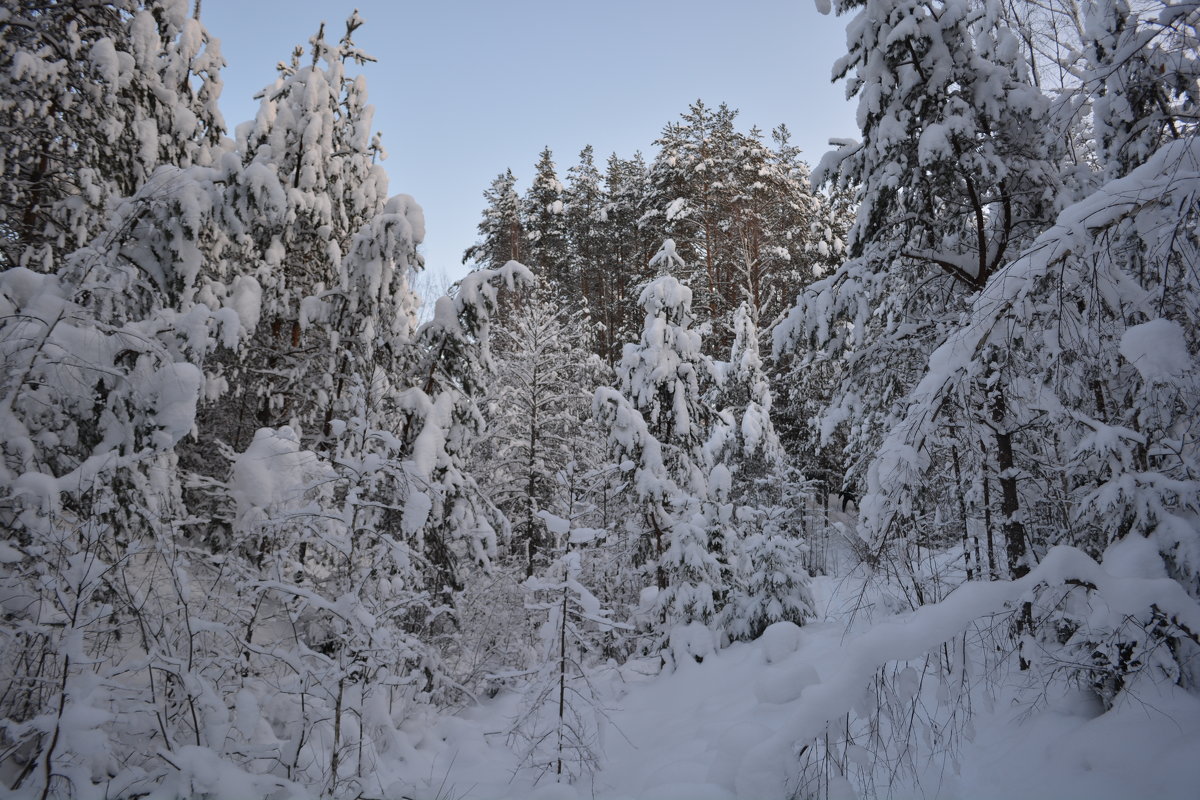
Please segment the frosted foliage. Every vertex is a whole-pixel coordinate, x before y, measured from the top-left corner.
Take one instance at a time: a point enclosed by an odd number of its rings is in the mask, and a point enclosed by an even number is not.
[[[1195,364],[1188,351],[1183,328],[1176,322],[1164,319],[1157,319],[1127,328],[1121,338],[1119,348],[1120,354],[1134,366],[1146,382],[1164,382],[1180,376],[1195,369]]]
[[[150,306],[144,318],[129,319],[114,288],[130,284],[134,270],[111,253],[84,249],[72,261],[73,281],[16,267],[0,273],[1,353],[6,363],[3,413],[5,474],[10,480],[31,469],[56,475],[64,488],[90,485],[100,471],[132,463],[137,454],[168,450],[191,431],[201,384],[199,369],[182,359],[203,357],[209,333],[217,324],[214,314],[182,315],[169,309]]]
[[[1136,4],[1136,10],[1123,0],[1105,0],[1086,5],[1084,27],[1088,55],[1083,89],[1092,97],[1094,129],[1105,178],[1119,177],[1149,158],[1160,145],[1180,134],[1194,120],[1200,98],[1200,62],[1194,46],[1197,39],[1194,3],[1164,3]]]
[[[934,425],[994,370],[994,344],[1011,350],[1009,404],[1045,409],[1032,424],[1055,445],[1054,456],[1076,475],[1088,475],[1064,499],[1071,513],[1069,527],[1054,529],[1047,544],[1065,541],[1099,554],[1111,542],[1129,535],[1154,536],[1163,554],[1195,592],[1194,520],[1200,505],[1200,487],[1194,479],[1196,453],[1190,443],[1197,395],[1193,329],[1198,293],[1188,272],[1200,245],[1189,231],[1200,192],[1200,152],[1194,136],[1162,146],[1146,163],[1062,212],[1055,225],[996,277],[974,302],[970,320],[931,355],[927,373],[910,396],[907,416],[890,433],[870,470],[870,490],[862,505],[864,526],[878,535],[886,531],[904,505],[903,487],[921,482],[934,465],[918,443],[930,439]],[[1092,379],[1049,379],[1057,370],[1082,361]],[[1132,271],[1143,253],[1157,253],[1158,271]],[[1037,519],[1038,500],[1029,496],[1029,519]],[[1025,456],[1030,470],[1036,449]],[[1180,208],[1191,209],[1180,223]]]
[[[181,612],[192,599],[188,569],[178,560],[175,521],[186,519],[174,450],[192,431],[203,382],[200,366],[222,324],[219,312],[203,306],[181,311],[122,254],[125,227],[119,215],[113,227],[70,256],[52,275],[14,266],[0,273],[0,360],[4,361],[0,429],[0,500],[13,548],[6,559],[0,595],[27,599],[7,609],[21,624],[5,629],[17,644],[2,669],[19,696],[4,701],[5,734],[17,749],[50,763],[56,785],[82,795],[112,765],[121,765],[121,786],[157,779],[135,743],[143,740],[153,688],[142,678],[131,678],[126,657],[161,670],[171,670],[180,645],[179,615],[204,614],[199,603]],[[204,647],[189,672],[195,705],[188,724],[193,742],[215,732],[220,700],[204,669],[210,653]],[[139,618],[113,609],[117,606],[156,618],[156,630],[135,634]],[[178,704],[161,706],[163,727],[180,732]],[[49,787],[40,774],[22,790],[35,796]],[[47,748],[45,730],[62,730],[56,748]],[[32,670],[25,659],[32,654],[43,665]],[[46,719],[49,729],[29,721]]]
[[[436,578],[431,581],[439,593],[461,588],[457,562],[488,564],[496,556],[497,536],[508,533],[509,523],[480,489],[466,462],[482,429],[483,418],[477,404],[484,395],[483,380],[496,369],[490,345],[492,318],[498,308],[501,290],[515,291],[533,284],[532,272],[518,262],[509,262],[499,269],[474,270],[457,284],[455,296],[439,298],[432,318],[418,329],[415,340],[422,352],[413,369],[414,384],[399,397],[405,436],[421,487],[429,487],[432,502],[419,535],[434,567]]]
[[[1004,260],[1010,246],[1021,244],[1022,232],[1015,219],[1045,219],[1056,201],[1055,146],[1046,121],[1050,103],[1032,83],[1017,36],[1007,28],[1000,3],[940,2],[932,6],[908,0],[871,0],[861,3],[838,3],[838,10],[858,12],[847,28],[849,51],[834,67],[834,77],[847,79],[847,95],[859,97],[857,119],[864,138],[825,156],[813,179],[855,191],[860,210],[850,233],[851,254],[872,259],[903,254],[935,266],[977,289]]]
[[[662,436],[683,441],[695,439],[704,420],[697,414],[700,381],[711,378],[711,368],[701,354],[700,334],[692,330],[691,291],[672,276],[664,276],[648,284],[639,296],[639,304],[647,311],[640,343],[626,345],[617,371],[631,399],[643,412],[652,428]]]
[[[278,430],[263,428],[256,433],[253,441],[232,465],[231,498],[236,505],[238,524],[249,528],[256,524],[301,510],[308,504],[306,493],[319,479],[328,475],[328,467],[322,464],[314,453],[301,450],[298,438],[294,431],[286,427]]]
[[[29,3],[11,5],[0,55],[0,110],[7,122],[6,153],[0,172],[5,188],[0,200],[6,232],[0,251],[0,264],[51,270],[63,256],[98,234],[117,200],[144,185],[159,165],[208,165],[218,156],[224,122],[216,105],[221,88],[220,69],[224,64],[219,48],[197,19],[190,19],[186,0],[122,0],[83,8]]]

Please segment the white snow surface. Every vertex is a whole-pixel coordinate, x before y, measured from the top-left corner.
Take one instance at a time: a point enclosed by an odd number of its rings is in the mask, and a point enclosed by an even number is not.
[[[504,734],[521,709],[521,693],[505,693],[450,718],[425,719],[430,728],[415,731],[405,770],[420,779],[402,790],[411,798],[583,798],[724,800],[791,797],[798,741],[856,705],[871,671],[886,660],[919,652],[944,631],[1007,598],[1015,600],[1033,584],[1027,581],[973,584],[941,604],[848,627],[849,608],[872,591],[861,579],[817,577],[812,585],[823,620],[803,627],[777,622],[754,642],[734,644],[702,659],[675,658],[676,665],[662,672],[659,659],[636,659],[619,668],[612,664],[592,677],[604,704],[599,772],[574,784],[555,784],[553,775],[539,776],[516,763]],[[1106,800],[1137,797],[1194,798],[1200,775],[1200,699],[1170,685],[1125,699],[1103,715],[1084,694],[1049,697],[1036,710],[1014,702],[1003,687],[974,692],[973,741],[965,742],[956,760],[933,758],[921,766],[920,787],[897,782],[893,797],[1079,799]],[[1048,556],[1035,579],[1075,575],[1126,591],[1131,603],[1146,600],[1167,584],[1126,579],[1128,567],[1110,574],[1078,552],[1064,547]],[[679,631],[671,643],[682,652],[695,644],[694,631]]]

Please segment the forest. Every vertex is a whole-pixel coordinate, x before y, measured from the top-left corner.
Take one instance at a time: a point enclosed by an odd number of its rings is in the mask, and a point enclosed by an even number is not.
[[[224,120],[220,42],[188,0],[5,0],[0,26],[0,794],[20,798],[329,798],[365,800],[547,798],[1193,797],[1200,782],[1200,114],[1200,1],[1186,0],[816,0],[818,12],[845,17],[847,48],[832,70],[857,105],[858,134],[809,165],[782,124],[765,133],[717,98],[665,111],[662,133],[641,152],[596,160],[604,131],[563,169],[531,130],[528,187],[505,164],[487,187],[467,273],[440,297],[419,297],[426,219],[417,198],[392,193],[360,66],[375,59],[354,43],[364,18],[323,26],[266,76],[254,120]]]

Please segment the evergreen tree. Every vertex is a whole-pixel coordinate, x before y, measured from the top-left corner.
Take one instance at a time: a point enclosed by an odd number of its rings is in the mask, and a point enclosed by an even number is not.
[[[522,200],[521,217],[527,248],[526,263],[549,283],[562,298],[577,296],[578,287],[574,286],[570,266],[570,253],[567,236],[567,220],[564,199],[564,186],[558,178],[551,150],[547,147],[541,152],[530,187]]]
[[[703,289],[698,307],[703,318],[714,325],[713,346],[727,346],[732,340],[732,314],[743,301],[749,301],[759,319],[773,320],[803,285],[811,280],[815,270],[831,267],[841,247],[829,218],[829,206],[810,189],[807,170],[790,144],[786,128],[777,129],[778,151],[766,147],[757,128],[744,135],[733,127],[737,112],[723,104],[714,110],[697,101],[682,117],[682,121],[668,125],[658,143],[661,149],[651,171],[652,189],[640,225],[676,241],[684,259],[703,273],[685,277]]]
[[[716,496],[713,511],[722,533],[722,546],[728,566],[730,590],[722,626],[732,639],[754,639],[771,623],[786,620],[800,625],[815,615],[803,557],[805,545],[800,533],[807,527],[804,517],[808,487],[797,479],[795,470],[789,466],[772,420],[772,395],[759,353],[758,332],[749,303],[744,302],[733,315],[734,340],[728,362],[724,364],[717,396],[722,424],[710,447],[719,450],[729,484]]]
[[[606,280],[606,244],[603,227],[605,219],[603,179],[594,162],[593,148],[590,144],[581,151],[579,163],[568,170],[568,181],[564,192],[565,220],[570,251],[571,297],[580,297],[588,306],[590,316],[603,318],[602,306],[605,301],[602,283]]]
[[[719,556],[710,550],[704,505],[709,496],[708,456],[705,451],[712,423],[711,412],[702,395],[713,378],[712,362],[702,354],[700,335],[692,330],[691,292],[674,278],[666,275],[648,284],[639,297],[646,314],[640,342],[626,345],[617,372],[621,390],[599,389],[594,402],[599,416],[608,429],[616,457],[633,462],[631,482],[642,504],[641,559],[644,572],[655,589],[654,611],[656,632],[663,637],[677,626],[714,620],[724,583]],[[665,269],[678,265],[673,243],[668,240],[653,262]]]
[[[485,401],[487,433],[481,443],[487,450],[480,473],[486,476],[485,490],[510,521],[517,541],[513,548],[524,563],[527,577],[546,565],[553,554],[548,553],[539,511],[571,519],[574,500],[563,481],[566,472],[594,462],[597,435],[589,436],[591,387],[590,356],[580,314],[559,306],[545,285],[510,309],[495,333],[497,374],[489,384]]]
[[[652,190],[648,203],[649,207],[639,224],[651,226],[680,245],[683,262],[692,266],[678,278],[699,287],[698,308],[704,309],[705,318],[718,319],[725,312],[728,278],[734,263],[733,244],[723,224],[736,185],[728,179],[734,173],[737,147],[733,121],[737,112],[723,104],[714,110],[697,100],[681,117],[681,121],[669,124],[655,143],[660,149],[650,174]]]
[[[849,51],[836,68],[860,97],[861,143],[848,143],[824,159],[816,177],[841,189],[854,189],[859,211],[849,234],[850,258],[835,274],[808,288],[778,334],[781,341],[811,341],[829,357],[844,359],[847,369],[824,416],[830,425],[847,424],[850,468],[857,481],[883,434],[903,410],[903,398],[920,377],[926,357],[952,329],[973,294],[1046,223],[1059,195],[1057,143],[1048,127],[1037,122],[1048,118],[1049,101],[1033,86],[1016,37],[1005,27],[998,2],[976,8],[949,2],[934,8],[918,3],[868,0],[838,5],[878,24],[854,24]],[[993,386],[984,405],[971,412],[989,420],[995,432],[996,479],[1011,568],[1020,574],[1027,566],[1010,437],[1022,423],[1008,414],[1004,386]],[[921,517],[934,501],[920,500],[921,492],[954,481],[947,468],[940,483],[914,486],[914,499],[891,536],[902,542],[919,535]]]
[[[526,246],[521,213],[520,199],[515,189],[516,180],[510,169],[495,178],[484,195],[487,205],[477,229],[481,239],[464,252],[463,264],[470,262],[485,268],[494,269],[500,268],[509,261],[524,261]]]

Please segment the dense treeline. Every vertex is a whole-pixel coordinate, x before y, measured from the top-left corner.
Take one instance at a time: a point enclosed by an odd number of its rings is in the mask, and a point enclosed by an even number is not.
[[[676,276],[694,289],[697,313],[712,329],[706,346],[716,356],[733,341],[733,313],[745,301],[755,322],[769,323],[790,306],[799,290],[840,262],[848,216],[837,212],[825,196],[812,190],[808,165],[802,161],[785,125],[773,129],[770,146],[756,127],[745,134],[735,127],[737,112],[722,104],[714,109],[698,100],[653,143],[657,154],[648,165],[640,153],[627,160],[612,154],[602,174],[589,144],[561,181],[550,149],[542,150],[527,192],[518,196],[512,169],[500,174],[484,194],[487,204],[479,228],[480,240],[465,252],[464,261],[493,268],[511,259],[525,263],[553,285],[561,302],[586,309],[596,335],[593,349],[611,364],[620,358],[621,345],[636,338],[641,327],[635,292],[657,273],[648,264],[665,239],[672,239],[683,264]]]
[[[604,760],[591,676],[597,667],[640,657],[665,670],[818,613],[809,584],[834,530],[901,608],[938,603],[959,586],[1016,581],[969,607],[998,621],[976,637],[947,612],[920,630],[930,691],[904,689],[910,669],[880,668],[865,701],[779,736],[790,796],[823,796],[851,781],[861,792],[883,792],[924,749],[950,749],[968,727],[971,686],[1025,673],[1031,704],[1057,686],[1082,686],[1104,710],[1148,684],[1195,693],[1200,681],[1200,466],[1197,449],[1200,264],[1199,8],[1195,2],[1048,4],[838,0],[837,11],[854,15],[838,71],[859,98],[861,134],[808,171],[784,130],[739,132],[734,110],[697,102],[663,130],[652,159],[611,157],[602,173],[589,146],[561,180],[547,148],[523,196],[510,170],[491,183],[469,274],[420,321],[412,280],[422,266],[423,211],[410,196],[389,194],[355,43],[356,13],[336,40],[322,28],[258,95],[257,117],[224,136],[219,48],[184,0],[121,0],[67,5],[21,0],[0,10],[0,608],[0,783],[17,797],[408,796],[424,776],[407,775],[405,726],[491,693],[524,691],[523,713],[509,732],[525,767],[573,780]],[[856,533],[829,519],[831,491],[861,505]]]

